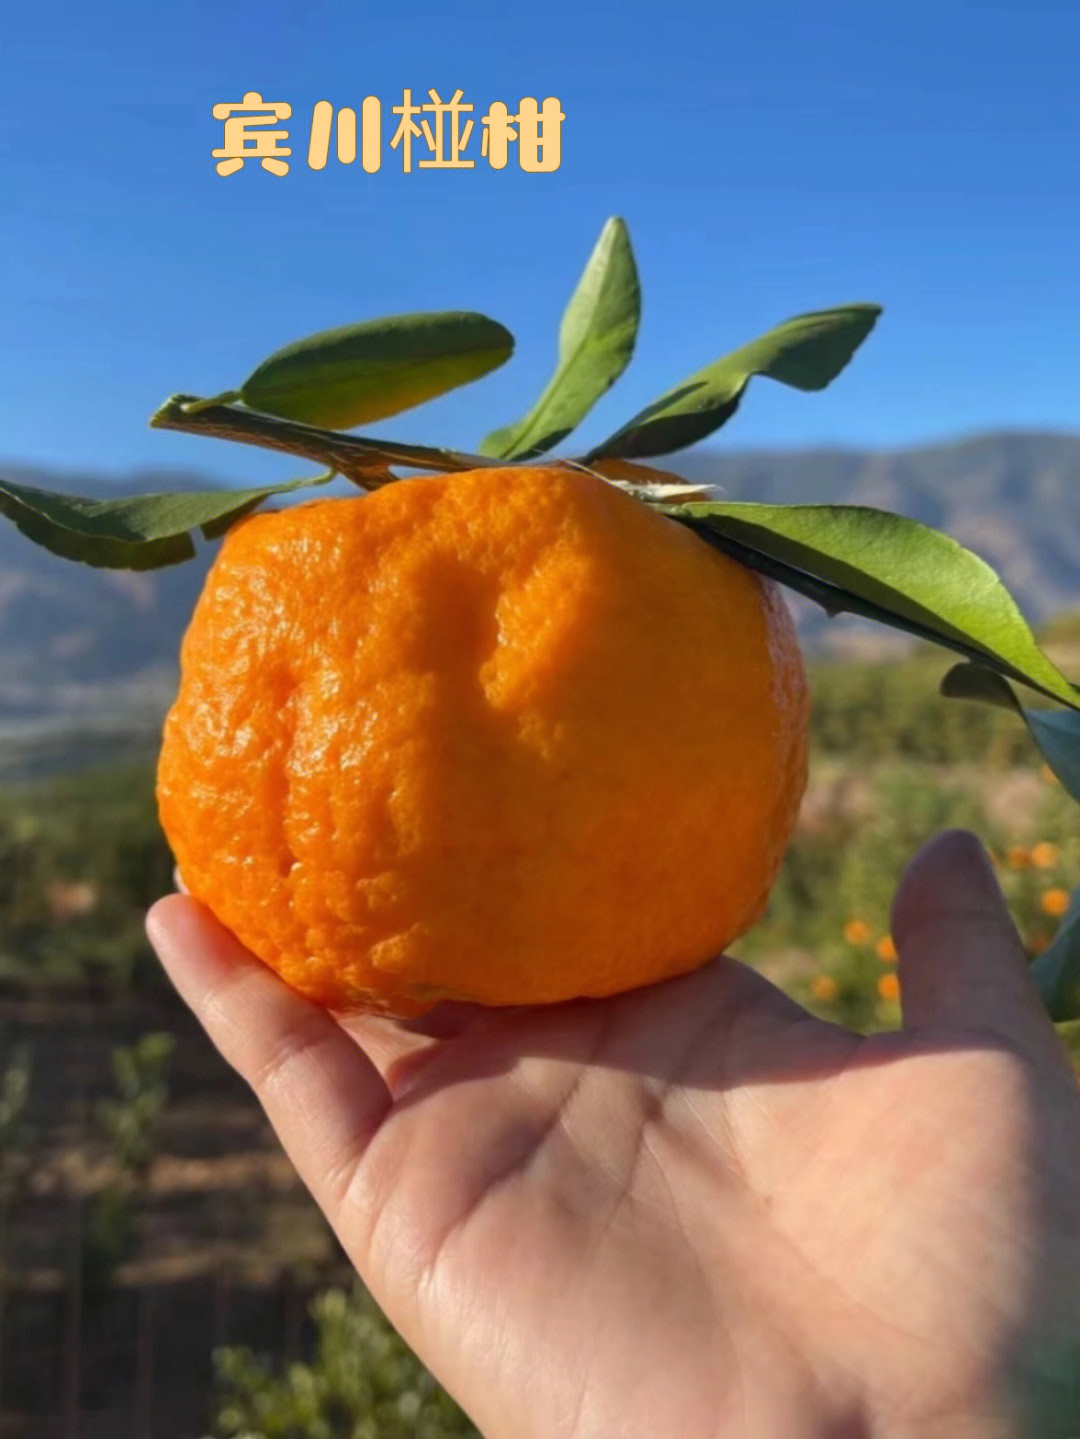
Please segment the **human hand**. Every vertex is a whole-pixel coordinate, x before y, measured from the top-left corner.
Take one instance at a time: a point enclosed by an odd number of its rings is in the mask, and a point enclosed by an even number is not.
[[[1080,1435],[1080,1096],[1069,1061],[1042,1007],[989,866],[970,835],[944,834],[918,855],[901,884],[892,916],[904,1019],[900,1032],[863,1037],[815,1019],[754,972],[726,957],[683,979],[604,1000],[508,1011],[449,1004],[408,1025],[368,1016],[329,1016],[291,992],[194,901],[173,895],[152,909],[147,928],[168,972],[227,1060],[251,1083],[289,1155],[387,1317],[491,1439],[501,1436],[782,1436]]]

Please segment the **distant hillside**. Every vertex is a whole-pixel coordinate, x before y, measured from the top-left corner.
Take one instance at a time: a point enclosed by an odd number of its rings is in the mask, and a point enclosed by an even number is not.
[[[673,457],[668,466],[691,479],[718,484],[725,498],[777,503],[818,502],[854,503],[890,509],[944,530],[987,560],[1000,573],[1033,624],[1080,605],[1080,435],[1021,433],[985,434],[948,443],[879,451],[837,448],[775,451],[700,451]],[[66,563],[36,548],[0,517],[0,767],[28,742],[51,749],[75,728],[90,747],[153,737],[175,686],[177,645],[213,551],[206,545],[191,563],[149,573],[97,571]],[[156,470],[106,482],[101,476],[45,472],[11,464],[0,471],[14,481],[81,494],[104,495],[206,486],[200,477]],[[810,649],[867,649],[894,644],[889,632],[848,619],[827,621],[815,606],[793,599],[804,640]]]

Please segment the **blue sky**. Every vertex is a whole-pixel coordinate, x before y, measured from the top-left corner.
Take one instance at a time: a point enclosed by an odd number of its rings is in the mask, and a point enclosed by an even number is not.
[[[303,471],[285,458],[146,429],[145,418],[171,391],[209,394],[239,382],[268,351],[312,331],[382,314],[428,309],[476,308],[506,323],[519,340],[514,360],[489,378],[371,432],[465,448],[527,407],[549,373],[560,311],[607,216],[627,219],[644,285],[644,319],[633,365],[578,433],[585,446],[684,375],[791,314],[851,300],[878,300],[886,313],[853,364],[825,394],[805,395],[759,380],[719,439],[720,445],[899,444],[1001,426],[1076,429],[1080,355],[1080,10],[1073,4],[897,3],[692,0],[606,6],[403,3],[176,4],[161,12],[116,0],[85,7],[42,0],[9,15],[0,60],[0,459],[120,473],[139,465],[178,465],[246,483]],[[431,86],[445,97],[460,87],[478,122],[491,102],[557,95],[565,113],[561,168],[550,176],[491,170],[470,141],[474,170],[405,172],[386,145],[377,175],[332,160],[321,173],[306,167],[306,132],[316,100],[355,106],[376,94],[388,125],[406,87],[422,100]],[[280,179],[254,166],[223,180],[210,157],[223,132],[211,109],[250,90],[291,104],[292,169]]]

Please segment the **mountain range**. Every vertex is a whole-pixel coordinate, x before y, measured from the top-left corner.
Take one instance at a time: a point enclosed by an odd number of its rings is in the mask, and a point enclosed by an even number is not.
[[[715,485],[724,499],[773,503],[845,503],[890,510],[943,530],[985,559],[998,572],[1034,626],[1063,611],[1080,608],[1080,433],[997,432],[933,444],[878,450],[841,447],[742,451],[699,449],[658,463],[691,481]],[[155,736],[175,686],[177,646],[215,547],[197,541],[198,556],[188,563],[152,572],[98,571],[61,560],[36,547],[0,516],[0,774],[10,771],[16,756],[70,746],[76,733],[90,748],[148,742]],[[93,497],[213,487],[204,476],[160,470],[107,479],[98,475],[52,472],[11,463],[0,470],[11,481]],[[904,642],[896,633],[846,617],[829,622],[813,604],[791,596],[804,644],[811,652],[878,651]]]

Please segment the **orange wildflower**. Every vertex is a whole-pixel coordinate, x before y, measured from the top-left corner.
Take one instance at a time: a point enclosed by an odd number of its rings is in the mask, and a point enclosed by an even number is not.
[[[834,1002],[838,996],[839,988],[837,981],[831,975],[823,974],[815,974],[810,982],[810,992],[813,998],[822,1002]]]
[[[899,1000],[900,990],[898,978],[894,973],[886,973],[877,980],[877,990],[880,997],[886,1001],[895,1002]]]
[[[1068,891],[1060,888],[1052,888],[1043,893],[1040,900],[1040,906],[1046,914],[1056,917],[1064,915],[1068,908],[1070,896]]]
[[[865,944],[870,940],[871,934],[869,925],[859,917],[852,917],[845,924],[843,928],[843,936],[846,942],[854,946],[860,946]]]

